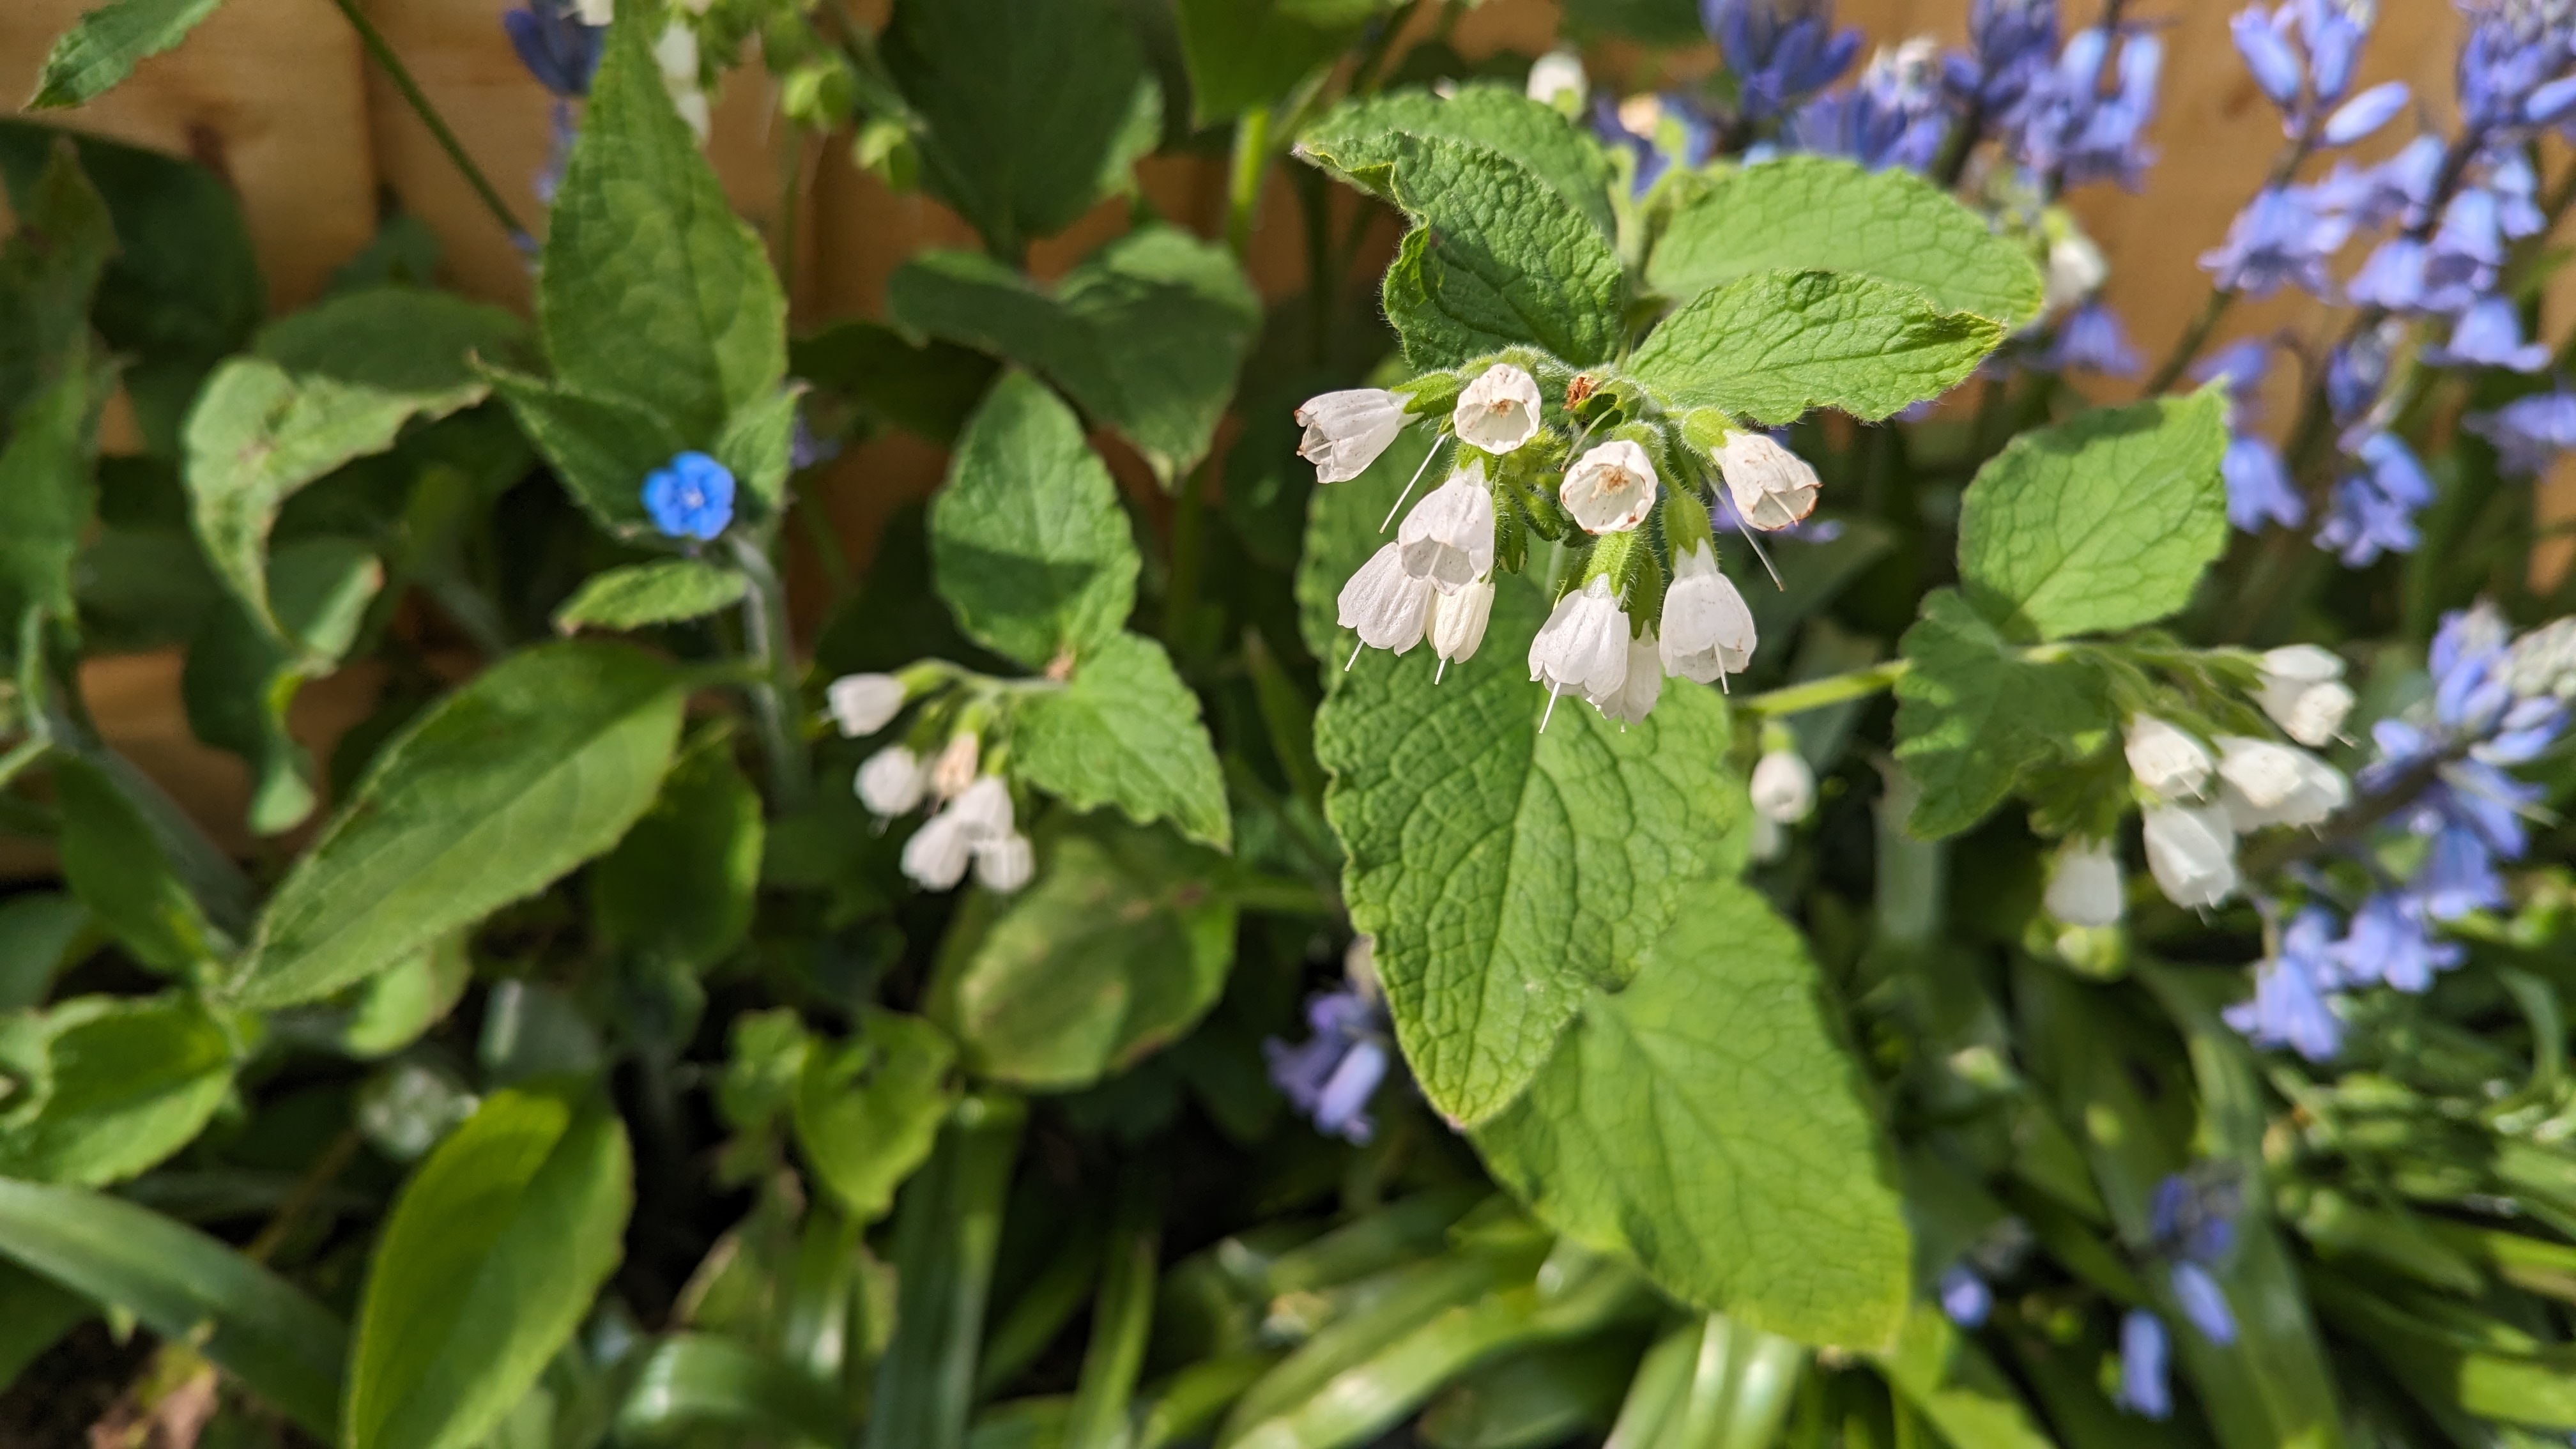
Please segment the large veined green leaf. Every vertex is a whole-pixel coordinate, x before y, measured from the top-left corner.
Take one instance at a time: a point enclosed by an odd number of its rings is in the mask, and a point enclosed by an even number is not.
[[[1016,258],[1030,242],[1066,228],[1104,196],[1130,189],[1132,166],[1160,140],[1162,105],[1141,44],[1114,0],[898,0],[880,43],[885,65],[924,126],[917,138],[923,184],[972,223],[997,255]]]
[[[1031,885],[1008,897],[979,892],[966,902],[943,947],[927,1011],[962,1044],[966,1063],[982,1077],[1045,1090],[1073,1090],[1128,1067],[1185,1033],[1218,1000],[1233,956],[1237,910],[1208,883],[1218,859],[1159,830],[1138,829],[1100,815],[1076,822],[1060,816],[1036,835],[1038,872]]]
[[[1747,887],[1703,877],[1623,992],[1587,991],[1579,1021],[1518,1102],[1473,1135],[1497,1176],[1574,1239],[1635,1258],[1665,1291],[1756,1328],[1813,1343],[1875,1349],[1895,1342],[1911,1291],[1911,1248],[1898,1187],[1861,1093],[1861,1075],[1822,1010],[1819,976],[1799,937]]]
[[[683,689],[669,666],[625,645],[576,641],[542,646],[516,654],[439,702],[386,749],[309,853],[299,861],[268,904],[230,990],[247,1004],[276,1005],[314,999],[400,963],[432,941],[546,885],[614,845],[653,802],[677,740]]]
[[[567,635],[583,629],[630,630],[700,618],[741,602],[748,589],[744,575],[694,559],[671,559],[610,569],[590,577],[555,614],[554,624]]]
[[[2081,756],[2114,724],[2099,675],[2076,662],[2024,658],[1956,591],[1944,589],[1926,598],[1922,616],[1901,639],[1902,654],[1912,667],[1897,683],[1896,757],[1922,790],[1908,827],[1924,839],[1956,833],[1976,823],[2009,793],[2022,770],[2050,761]]]
[[[2227,444],[2224,392],[2215,385],[2194,395],[2088,412],[2060,426],[2020,435],[1982,469],[1963,497],[1959,546],[1960,574],[1968,599],[2007,633],[2018,638],[2054,639],[2145,625],[2181,609],[2228,540],[2225,488],[2219,465]]]
[[[592,871],[590,898],[600,938],[608,948],[691,973],[704,973],[739,946],[751,930],[764,836],[760,798],[735,763],[731,732],[712,731],[681,754],[663,781],[655,804]]]
[[[1074,412],[1034,377],[1015,373],[1004,377],[969,422],[953,457],[948,481],[932,503],[930,526],[936,585],[971,638],[1032,668],[1044,668],[1068,653],[1078,661],[1119,634],[1134,604],[1140,558],[1108,469],[1089,448]]]
[[[201,22],[221,6],[222,0],[113,0],[82,15],[72,28],[59,37],[46,59],[30,109],[74,107],[95,98],[125,80],[140,61],[174,48]]]
[[[632,1194],[630,1154],[623,1125],[595,1087],[527,1086],[496,1093],[432,1152],[398,1197],[377,1244],[359,1317],[344,1422],[348,1449],[457,1449],[477,1442],[516,1404],[589,1310],[593,1296],[619,1260]]]
[[[1111,636],[1077,665],[1063,690],[1030,693],[1014,709],[1010,767],[1015,777],[1082,811],[1113,805],[1138,825],[1168,820],[1193,840],[1224,850],[1231,846],[1232,830],[1223,774],[1200,714],[1199,700],[1180,679],[1161,645],[1131,632]]]
[[[685,446],[682,434],[658,412],[643,404],[590,393],[515,372],[487,368],[486,375],[531,442],[577,501],[607,533],[627,540],[649,540],[660,536],[641,500],[649,473],[663,466]]]
[[[164,1339],[191,1344],[309,1432],[328,1442],[336,1434],[347,1330],[329,1311],[295,1286],[216,1239],[132,1203],[91,1191],[0,1178],[0,1254],[102,1304],[123,1308]]]
[[[1671,681],[1646,722],[1621,729],[1577,699],[1551,701],[1528,677],[1524,654],[1547,610],[1539,591],[1520,580],[1502,580],[1482,649],[1433,684],[1431,659],[1365,654],[1336,688],[1317,720],[1317,756],[1333,776],[1325,809],[1348,854],[1344,886],[1356,927],[1372,936],[1398,1038],[1426,1096],[1450,1120],[1474,1125],[1505,1109],[1548,1061],[1560,1035],[1596,989],[1618,990],[1707,880],[1740,863],[1742,790],[1723,766],[1730,739],[1724,706],[1714,689]]]
[[[907,262],[888,282],[888,311],[907,330],[977,348],[1041,372],[1087,413],[1133,442],[1168,486],[1207,453],[1261,316],[1258,297],[1230,252],[1174,227],[1150,225],[1110,242],[1046,290],[999,261],[969,252],[930,252]]]
[[[939,1128],[958,1096],[951,1074],[958,1052],[944,1032],[924,1019],[874,1011],[863,1018],[853,1038],[837,1047],[818,1043],[806,1057],[796,1084],[792,1110],[797,1142],[821,1183],[856,1222],[864,1226],[886,1215],[898,1187],[930,1156]]]
[[[546,353],[560,382],[571,391],[637,405],[659,416],[700,447],[712,442],[735,412],[776,390],[785,371],[784,298],[759,237],[737,215],[665,86],[651,46],[662,20],[648,7],[633,7],[611,25],[580,130],[550,215],[536,294]]]
[[[1545,178],[1495,150],[1442,136],[1379,131],[1364,135],[1316,135],[1300,142],[1300,153],[1396,204],[1415,224],[1384,280],[1383,299],[1408,361],[1419,368],[1450,367],[1506,346],[1531,343],[1573,366],[1606,360],[1622,341],[1625,276],[1610,241],[1583,211]]]
[[[2042,302],[2042,278],[2026,247],[1995,235],[1984,218],[1918,175],[1897,166],[1871,171],[1843,158],[1794,154],[1739,169],[1715,182],[1670,217],[1647,265],[1647,282],[1659,291],[1682,300],[1746,276],[1768,271],[1814,269],[1869,277],[1917,289],[1939,310],[1980,315],[2014,330],[2036,318]]]
[[[0,1120],[0,1176],[96,1187],[124,1179],[150,1168],[195,1138],[231,1088],[236,1055],[233,1037],[202,1005],[182,995],[149,1000],[82,997],[0,1029],[14,1048],[24,1038],[34,1089],[14,1096]]]
[[[1615,240],[1617,222],[1609,199],[1614,173],[1599,144],[1560,111],[1527,97],[1520,89],[1489,82],[1461,86],[1445,95],[1418,88],[1395,91],[1337,106],[1308,128],[1304,143],[1330,155],[1358,154],[1388,132],[1444,138],[1500,154],[1538,177],[1602,233]]]
[[[1629,361],[1629,370],[1675,407],[1715,407],[1762,424],[1785,424],[1818,407],[1832,407],[1870,422],[1937,395],[1969,376],[2005,336],[2001,325],[1977,315],[1939,311],[1914,289],[1859,276],[1809,271],[1761,273],[1707,293],[1662,322]]]

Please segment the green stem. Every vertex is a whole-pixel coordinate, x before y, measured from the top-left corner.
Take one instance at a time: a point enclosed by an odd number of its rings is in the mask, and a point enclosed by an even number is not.
[[[486,175],[479,168],[380,31],[366,17],[355,0],[334,0],[376,62],[384,69],[406,101],[505,232],[515,242],[526,243],[530,237]]]
[[[0,790],[5,790],[24,772],[43,758],[52,748],[51,741],[39,733],[23,739],[0,757]]]
[[[2140,395],[2151,398],[2169,389],[2181,376],[2205,346],[2216,327],[2235,299],[2233,292],[2213,287],[2200,312],[2186,329],[2143,388]]]
[[[761,548],[747,539],[733,540],[737,564],[750,583],[744,605],[747,651],[765,666],[766,676],[750,689],[756,723],[764,742],[775,806],[783,811],[802,805],[810,794],[811,767],[802,732],[794,723],[796,704],[802,697],[801,682],[790,648],[787,607],[782,583]]]
[[[1287,876],[1248,876],[1228,884],[1222,892],[1226,900],[1239,909],[1285,915],[1330,916],[1338,913],[1341,905],[1332,894],[1309,883]]]
[[[1189,630],[1197,610],[1204,562],[1207,505],[1206,494],[1216,465],[1213,454],[1185,477],[1175,510],[1170,537],[1169,571],[1163,622],[1163,638],[1176,654],[1188,655]]]
[[[1823,708],[1867,696],[1891,687],[1912,668],[1910,661],[1900,658],[1862,669],[1780,688],[1737,701],[1736,708],[1757,718],[1771,718]]]
[[[1270,152],[1271,111],[1266,107],[1254,107],[1240,116],[1235,133],[1229,173],[1227,243],[1238,262],[1246,259]]]
[[[1159,1252],[1158,1193],[1142,1169],[1131,1167],[1120,1214],[1122,1221],[1112,1237],[1103,1264],[1102,1280],[1093,1326],[1062,1442],[1066,1449],[1124,1449],[1129,1441],[1130,1405],[1142,1367],[1153,1318]]]

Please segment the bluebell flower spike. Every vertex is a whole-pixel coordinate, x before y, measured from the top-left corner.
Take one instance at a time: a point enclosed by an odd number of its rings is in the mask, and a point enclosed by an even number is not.
[[[2343,1021],[2333,1010],[2328,993],[2340,981],[2331,948],[2336,931],[2332,915],[2319,907],[2304,909],[2282,933],[2276,954],[2256,965],[2254,997],[2223,1009],[2226,1023],[2260,1047],[2287,1046],[2312,1062],[2329,1060],[2342,1049]]]
[[[687,451],[676,455],[667,466],[649,475],[642,492],[643,503],[657,529],[667,537],[709,542],[722,534],[733,518],[737,482],[731,472],[715,459],[701,452]]]
[[[587,96],[602,54],[605,30],[584,23],[569,0],[532,0],[502,15],[503,26],[522,64],[543,86],[559,98],[576,99]]]
[[[1374,1121],[1365,1110],[1392,1065],[1381,1010],[1352,987],[1317,995],[1309,1002],[1307,1018],[1312,1035],[1307,1041],[1293,1046],[1274,1038],[1262,1044],[1272,1081],[1298,1111],[1312,1119],[1319,1131],[1362,1145],[1374,1135]]]
[[[1717,44],[1725,64],[1738,81],[1743,118],[1757,122],[1786,115],[1802,101],[1836,82],[1857,57],[1865,38],[1858,29],[1836,28],[1830,0],[1699,0],[1703,28]]]
[[[2120,1332],[2121,1369],[2117,1401],[2120,1408],[2148,1419],[2160,1421],[2170,1418],[2173,1406],[2169,1381],[2170,1340],[2162,1321],[2146,1309],[2132,1309],[2122,1317]]]

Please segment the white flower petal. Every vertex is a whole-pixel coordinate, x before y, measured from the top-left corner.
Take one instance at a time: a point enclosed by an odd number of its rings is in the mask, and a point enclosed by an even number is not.
[[[2068,839],[2059,846],[2043,902],[2050,915],[2070,925],[2104,927],[2117,924],[2124,914],[2124,893],[2121,866],[2111,842]]]
[[[1513,451],[1534,437],[1541,426],[1542,400],[1536,381],[1528,372],[1512,364],[1495,364],[1464,388],[1453,410],[1453,427],[1462,440],[1495,455]]]
[[[2234,833],[2225,810],[2215,806],[2191,807],[2164,805],[2144,811],[2144,835],[2150,872],[2170,901],[2191,910],[2214,907],[2233,895],[2239,886]]]
[[[1594,535],[1624,532],[1636,528],[1652,509],[1658,490],[1657,476],[1646,450],[1634,441],[1619,439],[1592,448],[1568,470],[1560,487],[1560,500],[1581,526]]]
[[[2126,728],[2124,746],[2126,760],[2139,783],[2156,796],[2166,799],[2199,798],[2205,789],[2214,763],[2206,749],[2196,739],[2157,717],[2140,714],[2132,718]]]
[[[873,734],[884,728],[902,709],[908,697],[904,684],[892,676],[876,672],[839,677],[826,688],[827,708],[843,736],[854,738]]]
[[[1812,814],[1817,792],[1815,776],[1802,755],[1793,750],[1774,750],[1766,752],[1757,762],[1749,781],[1750,797],[1755,811],[1778,824],[1796,824]]]
[[[1365,645],[1403,654],[1422,639],[1435,586],[1429,580],[1412,576],[1404,568],[1402,543],[1389,543],[1380,548],[1346,583],[1337,600],[1340,626],[1355,630]]]
[[[1756,645],[1755,622],[1738,589],[1719,572],[1712,547],[1703,540],[1675,560],[1673,583],[1667,589],[1660,629],[1660,653],[1664,668],[1673,675],[1703,683],[1717,682],[1725,673],[1742,671],[1749,663]]]
[[[1318,395],[1296,410],[1295,420],[1305,431],[1297,452],[1317,467],[1317,482],[1325,484],[1347,481],[1360,475],[1389,447],[1408,421],[1405,398],[1384,389],[1353,389]]]
[[[889,818],[907,813],[920,804],[928,789],[928,775],[920,760],[910,749],[899,745],[873,753],[861,766],[854,781],[857,795],[873,814]]]
[[[1821,485],[1813,466],[1764,434],[1739,431],[1727,434],[1719,455],[1721,469],[1737,512],[1753,529],[1771,530],[1787,527],[1805,518],[1813,510]]]

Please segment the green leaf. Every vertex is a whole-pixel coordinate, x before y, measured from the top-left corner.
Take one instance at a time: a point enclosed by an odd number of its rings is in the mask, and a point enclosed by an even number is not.
[[[1089,448],[1073,411],[1036,379],[1015,372],[999,382],[959,439],[946,484],[932,503],[930,523],[936,585],[970,637],[1032,668],[1043,668],[1065,652],[1081,658],[1118,636],[1134,604],[1140,558],[1108,469]]]
[[[904,1264],[894,1308],[895,1332],[877,1368],[864,1443],[867,1449],[963,1449],[994,1266],[1019,1139],[1027,1117],[1025,1103],[1004,1093],[967,1096],[951,1114],[928,1165],[904,1188],[894,1227],[892,1260]]]
[[[623,1125],[596,1089],[568,1085],[511,1089],[494,1094],[432,1153],[398,1196],[375,1249],[358,1323],[344,1423],[348,1449],[461,1449],[480,1440],[528,1389],[590,1309],[592,1298],[619,1260],[632,1198],[630,1154]]]
[[[25,1039],[36,1069],[33,1096],[0,1117],[0,1176],[93,1187],[115,1183],[147,1170],[193,1140],[229,1093],[236,1059],[231,1035],[200,1004],[182,995],[145,1000],[82,996],[0,1031]]]
[[[66,883],[99,922],[139,962],[163,972],[178,972],[228,954],[233,941],[213,920],[186,872],[186,863],[156,823],[126,791],[108,766],[83,755],[57,754],[52,761],[52,775],[63,824],[58,844]]]
[[[181,686],[191,729],[200,740],[240,755],[251,767],[253,789],[246,819],[254,833],[273,836],[303,822],[318,802],[314,761],[288,728],[288,711],[305,681],[332,671],[354,644],[361,622],[384,584],[384,565],[366,545],[347,538],[315,537],[284,546],[268,560],[269,592],[284,640],[253,618],[243,603],[228,596],[217,606],[188,653]]]
[[[818,1179],[859,1226],[873,1223],[890,1209],[896,1189],[928,1159],[940,1128],[958,1095],[951,1075],[958,1049],[941,1030],[920,1018],[879,1011],[866,1014],[854,1039],[836,1048],[818,1045],[805,1059],[792,1107],[797,1142]]]
[[[737,501],[754,518],[771,516],[783,505],[793,464],[795,434],[804,388],[784,385],[757,396],[736,410],[707,451],[734,475],[742,491]]]
[[[1299,14],[1294,4],[1275,0],[1177,0],[1175,16],[1192,95],[1194,121],[1202,127],[1220,124],[1248,111],[1276,103],[1308,75],[1334,61],[1359,31],[1357,22],[1318,23]]]
[[[0,449],[0,616],[16,620],[29,608],[60,620],[74,617],[73,563],[91,523],[97,493],[93,479],[99,415],[114,388],[113,370],[88,366],[85,345],[76,341],[61,375],[29,400],[11,420],[5,449]]]
[[[1076,821],[1059,814],[1035,835],[1038,872],[1030,886],[1008,897],[979,891],[968,897],[942,946],[926,1012],[959,1040],[967,1067],[980,1077],[1043,1090],[1074,1090],[1129,1067],[1186,1032],[1218,1000],[1233,958],[1236,909],[1208,880],[1222,868],[1216,858],[1159,830],[1139,829],[1103,816]]]
[[[749,1345],[709,1334],[679,1332],[658,1343],[645,1360],[617,1413],[618,1442],[655,1442],[687,1428],[726,1430],[748,1434],[765,1443],[788,1436],[828,1446],[847,1439],[839,1404],[812,1377]]]
[[[140,61],[175,48],[201,22],[219,7],[223,0],[113,0],[85,14],[57,40],[46,59],[29,109],[65,108],[84,104],[124,81]]]
[[[1518,87],[1472,82],[1444,96],[1421,88],[1397,91],[1339,105],[1315,121],[1301,143],[1333,157],[1366,154],[1390,133],[1449,140],[1498,154],[1543,181],[1606,238],[1616,239],[1617,222],[1611,202],[1614,173],[1599,144],[1554,107],[1530,99]]]
[[[1157,225],[1131,232],[1101,248],[1048,291],[993,259],[966,252],[929,252],[906,263],[888,282],[888,309],[898,324],[911,331],[977,348],[1042,373],[1088,414],[1134,443],[1168,486],[1207,453],[1262,315],[1258,297],[1230,252],[1173,227]]]
[[[1130,189],[1132,166],[1160,140],[1162,106],[1143,49],[1113,0],[899,0],[879,44],[884,63],[924,127],[916,136],[924,185],[977,229],[995,254],[1015,258],[1034,240],[1064,230],[1105,196]]]
[[[585,628],[626,631],[701,618],[739,603],[748,591],[742,574],[694,559],[672,559],[609,569],[587,579],[554,616],[555,628],[568,635]]]
[[[472,981],[473,964],[465,931],[444,937],[387,971],[370,979],[359,991],[355,1008],[339,1036],[339,1046],[359,1059],[383,1058],[409,1046],[455,1007]]]
[[[1940,312],[1913,289],[1864,277],[1810,271],[1762,273],[1704,294],[1662,322],[1630,359],[1629,371],[1675,409],[1710,406],[1765,425],[1789,423],[1816,407],[1832,407],[1869,422],[1942,392],[1969,376],[2004,337],[2003,327],[1977,315]]]
[[[66,893],[39,890],[16,893],[0,903],[0,1011],[14,1011],[38,1005],[48,996],[55,977],[77,960],[75,953],[93,947],[91,913],[80,901]]]
[[[1578,700],[1551,701],[1527,679],[1525,652],[1547,610],[1537,589],[1508,579],[1499,587],[1483,648],[1432,685],[1430,660],[1367,655],[1342,679],[1317,719],[1317,757],[1333,775],[1325,809],[1346,850],[1345,889],[1356,928],[1376,938],[1376,960],[1404,1053],[1431,1104],[1454,1122],[1474,1125],[1505,1109],[1546,1063],[1558,1039],[1594,988],[1619,989],[1708,877],[1731,871],[1741,859],[1741,790],[1722,766],[1731,741],[1724,706],[1715,690],[1671,682],[1645,723],[1621,729]]]
[[[2114,727],[2102,683],[2093,671],[2074,662],[2033,660],[2020,654],[1956,591],[1943,589],[1925,599],[1922,617],[1902,638],[1900,650],[1912,667],[1897,682],[1896,757],[1923,791],[1907,823],[1915,835],[1928,839],[1958,833],[1979,821],[2010,792],[2018,775],[2032,767],[2089,753],[2101,733]]]
[[[1180,680],[1161,644],[1122,631],[1080,660],[1063,689],[1024,695],[1012,715],[1010,767],[1015,777],[1083,812],[1113,805],[1139,826],[1167,820],[1193,840],[1223,850],[1232,848],[1232,822],[1222,773],[1195,694]]]
[[[548,359],[565,390],[641,407],[701,446],[713,441],[736,411],[775,392],[785,371],[784,298],[758,236],[736,213],[666,88],[651,46],[662,20],[639,6],[611,25],[577,139],[548,222],[536,299]]]
[[[0,1387],[14,1386],[23,1372],[77,1326],[96,1316],[97,1310],[86,1298],[0,1257]]]
[[[83,170],[76,147],[58,137],[45,141],[27,163],[28,175],[12,175],[9,201],[19,220],[0,255],[0,418],[16,418],[40,395],[81,370],[87,355],[92,301],[117,242],[107,204]]]
[[[1626,278],[1610,242],[1582,211],[1542,177],[1493,150],[1441,137],[1390,132],[1370,136],[1318,137],[1300,143],[1301,154],[1397,205],[1414,224],[1384,280],[1383,301],[1409,363],[1420,369],[1451,367],[1505,346],[1532,343],[1574,367],[1606,360],[1622,342]]]
[[[1473,1134],[1495,1175],[1574,1240],[1633,1257],[1667,1293],[1762,1330],[1812,1343],[1876,1349],[1895,1341],[1911,1290],[1910,1244],[1901,1201],[1855,1063],[1837,1039],[1820,1001],[1820,978],[1799,937],[1747,887],[1703,877],[1624,992],[1587,991],[1578,1023],[1517,1104]]]
[[[86,134],[74,138],[80,165],[105,200],[116,240],[89,317],[115,353],[133,358],[122,376],[145,446],[159,456],[177,456],[182,421],[208,370],[246,345],[266,311],[266,290],[238,200],[224,180],[204,165]],[[12,205],[22,217],[32,214],[61,130],[21,120],[0,118],[0,167]]]
[[[2227,444],[2224,393],[2216,384],[2194,395],[2088,412],[2060,426],[2021,435],[1981,469],[1962,500],[1959,552],[1962,585],[1978,609],[2016,639],[2050,639],[2140,626],[2174,613],[2188,603],[2203,571],[2223,551],[2229,534],[2221,459]]]
[[[731,732],[713,729],[679,756],[662,782],[658,800],[592,872],[590,898],[599,938],[610,949],[700,975],[729,955],[746,939],[752,921],[764,836],[761,800],[734,762]]]
[[[383,751],[342,809],[270,900],[230,989],[247,1004],[277,1006],[321,997],[399,963],[441,936],[535,892],[614,845],[654,801],[681,724],[682,682],[666,664],[624,645],[584,642],[543,645],[510,657],[433,706]]]
[[[1918,290],[1938,311],[1974,313],[2014,330],[2036,319],[2042,304],[2042,278],[2026,247],[1994,234],[1984,217],[1910,171],[1894,167],[1871,171],[1840,157],[1788,155],[1732,172],[1709,185],[1668,220],[1645,270],[1651,287],[1681,300],[1754,274],[1778,270],[1819,270],[1869,277]]]
[[[124,1309],[165,1340],[188,1343],[319,1439],[334,1438],[348,1332],[332,1314],[300,1289],[215,1239],[129,1202],[94,1192],[0,1178],[0,1254],[98,1302]]]
[[[1902,1333],[1893,1351],[1881,1358],[1881,1367],[1896,1390],[1952,1444],[1995,1449],[2055,1449],[2055,1442],[2042,1430],[2016,1388],[1972,1337],[1955,1326],[1936,1306],[1918,1301],[1906,1315]]]
[[[935,341],[918,346],[882,322],[845,321],[791,344],[791,370],[796,377],[846,401],[872,417],[943,445],[952,442],[1000,370],[991,358],[969,348]]]
[[[581,506],[611,536],[628,540],[657,540],[662,537],[641,500],[646,478],[687,446],[678,432],[658,413],[641,404],[581,392],[521,374],[487,368],[485,376],[510,409],[524,433]]]

